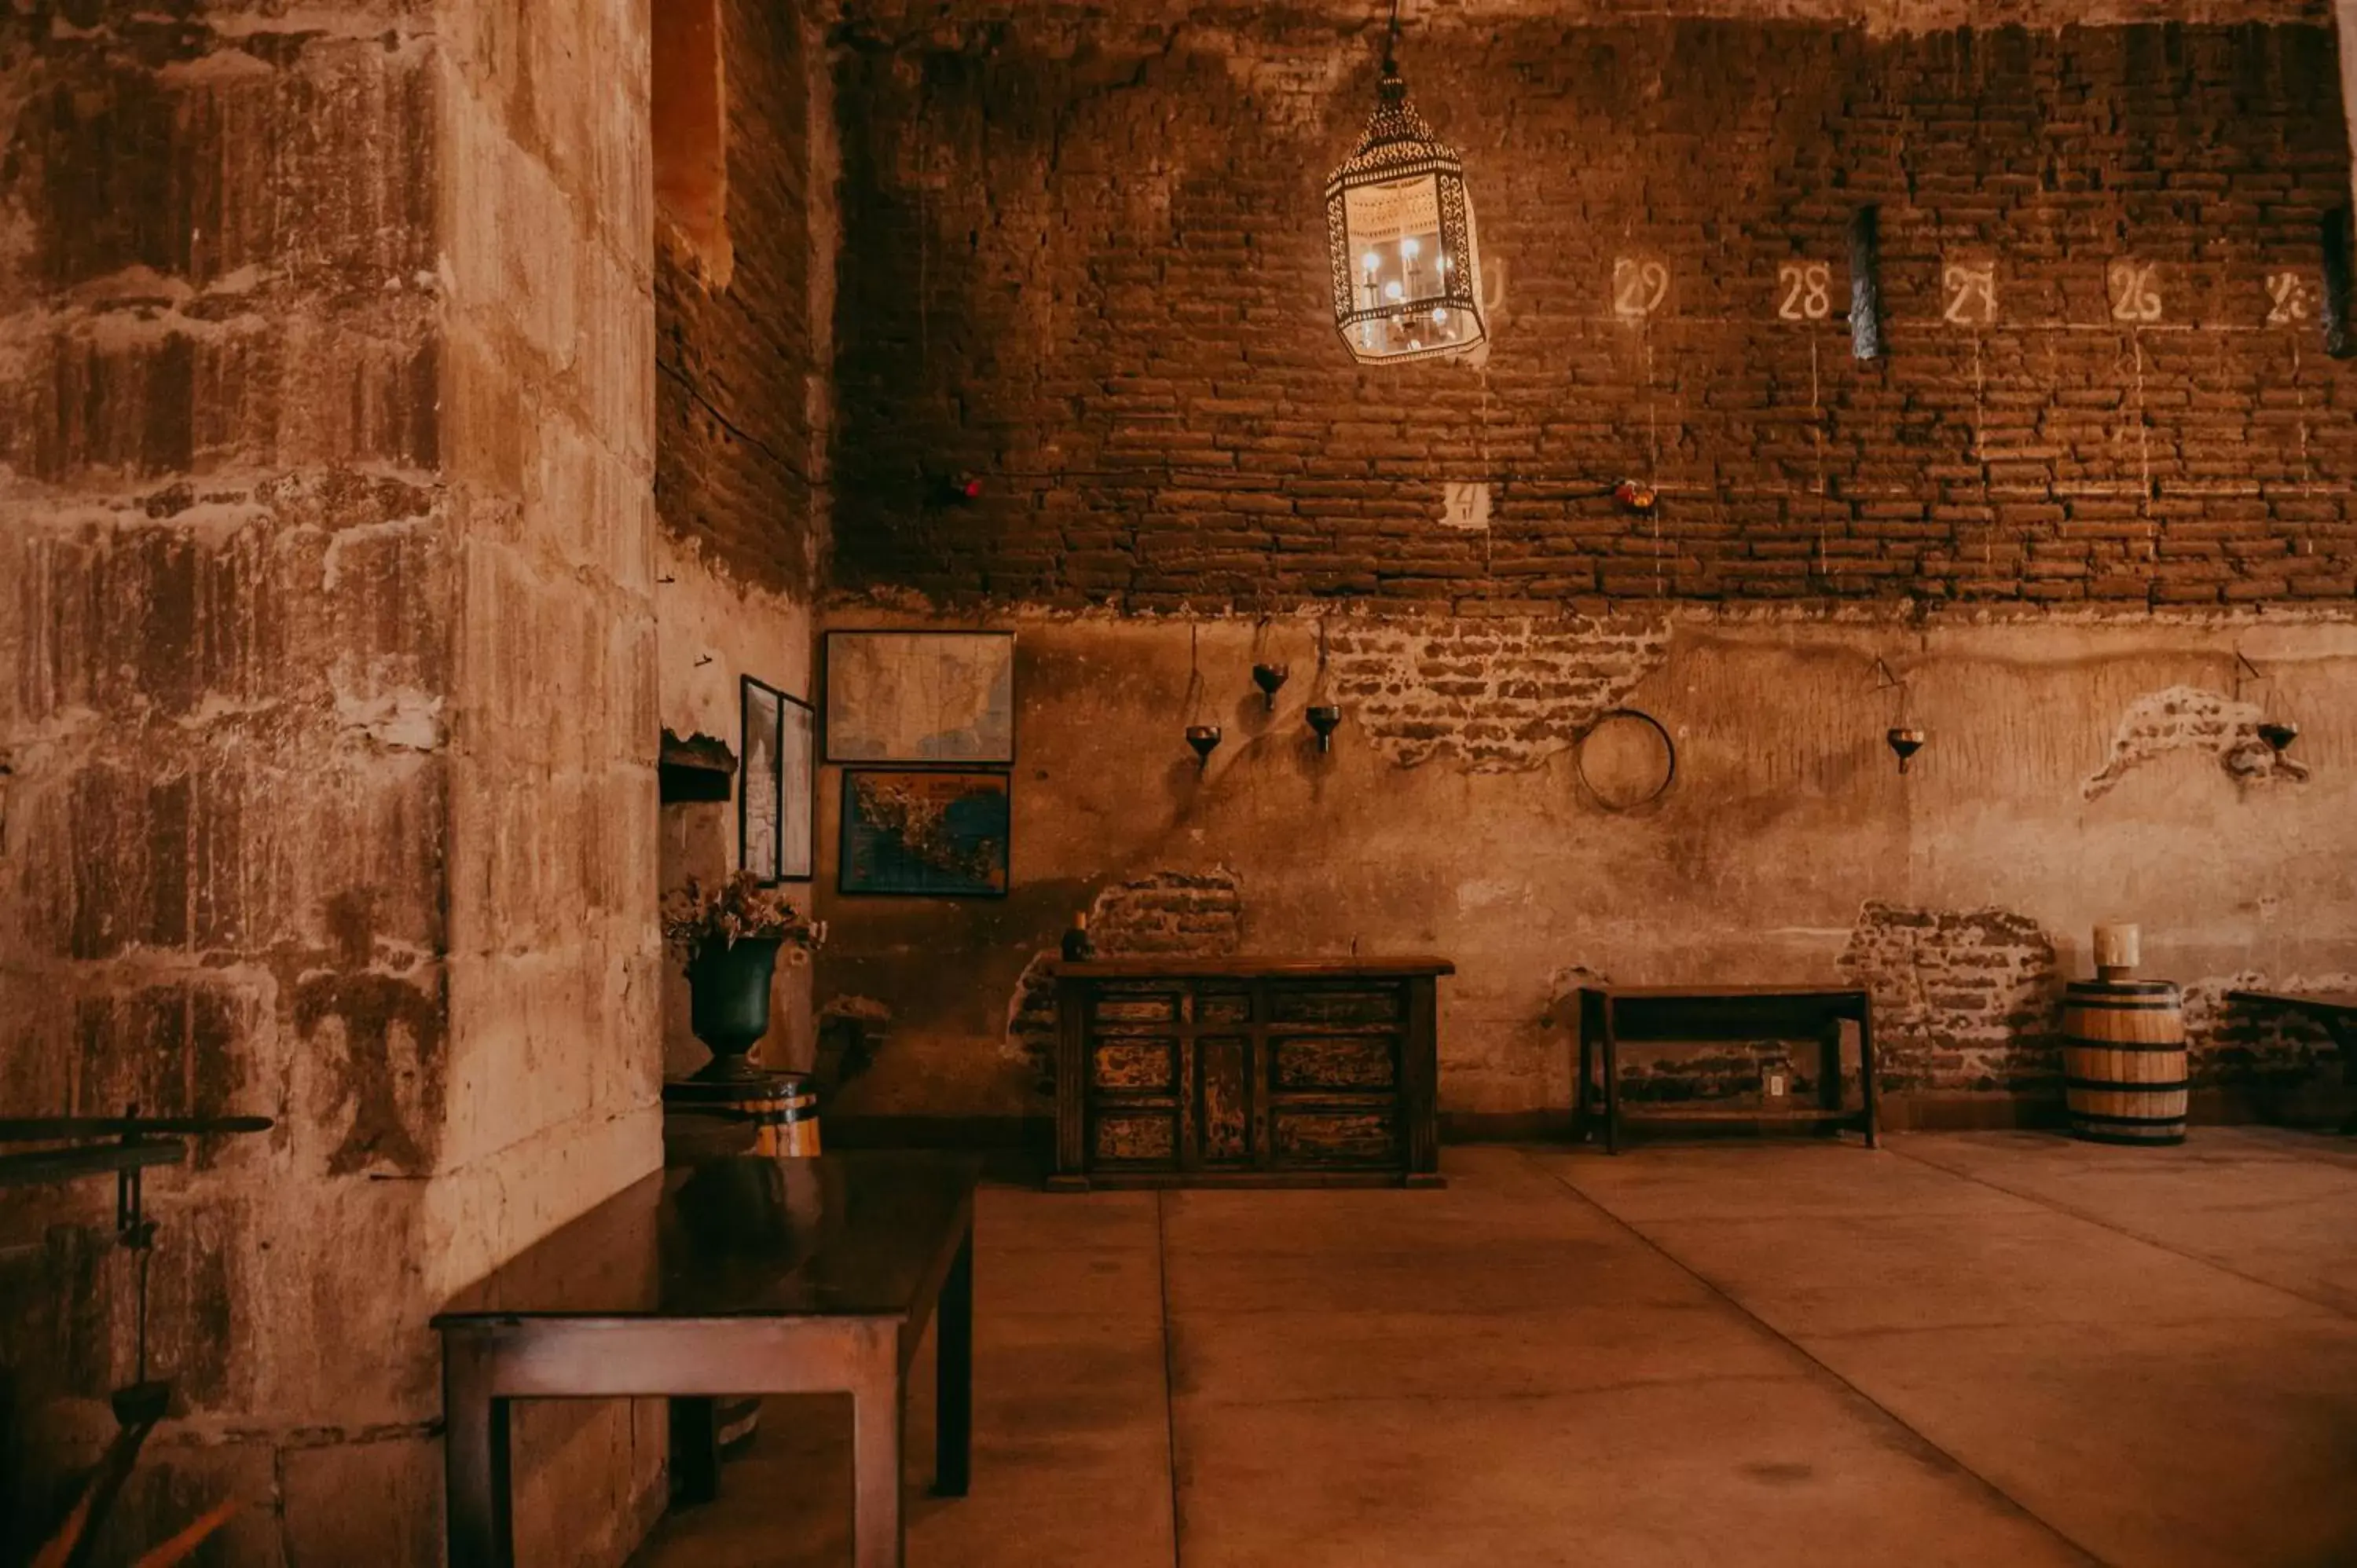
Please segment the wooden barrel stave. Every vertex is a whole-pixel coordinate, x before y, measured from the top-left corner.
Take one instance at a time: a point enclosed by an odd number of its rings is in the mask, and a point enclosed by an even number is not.
[[[2176,986],[2167,982],[2073,982],[2067,989],[2063,1019],[2063,1058],[2067,1108],[2074,1134],[2085,1140],[2130,1144],[2170,1144],[2183,1142],[2190,1100],[2181,1004]]]

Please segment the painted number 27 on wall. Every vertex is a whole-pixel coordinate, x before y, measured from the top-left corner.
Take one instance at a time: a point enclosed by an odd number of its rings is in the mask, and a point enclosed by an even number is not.
[[[1994,262],[1948,263],[1943,270],[1943,320],[1955,325],[1989,325],[1996,319],[1996,265]]]

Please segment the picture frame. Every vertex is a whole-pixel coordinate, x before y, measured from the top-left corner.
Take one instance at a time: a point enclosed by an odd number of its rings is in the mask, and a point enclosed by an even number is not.
[[[740,731],[738,799],[738,865],[768,886],[783,880],[784,821],[783,761],[785,693],[748,674],[740,678]]]
[[[780,707],[780,825],[779,881],[809,882],[814,880],[817,789],[816,714],[810,702],[783,694]]]
[[[854,767],[843,769],[837,890],[845,895],[942,897],[1005,897],[1011,884],[1011,775],[1004,770]]]
[[[943,628],[850,628],[825,633],[823,667],[825,761],[832,765],[864,766],[1011,767],[1015,760],[1015,632]]]

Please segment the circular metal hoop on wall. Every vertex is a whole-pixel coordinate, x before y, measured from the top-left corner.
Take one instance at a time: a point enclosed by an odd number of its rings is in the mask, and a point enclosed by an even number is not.
[[[1601,714],[1579,735],[1574,752],[1576,772],[1583,788],[1599,806],[1615,812],[1637,809],[1660,799],[1669,789],[1676,773],[1676,750],[1667,728],[1650,714],[1632,708],[1615,708]],[[1590,746],[1601,739],[1605,743],[1595,758],[1590,757]]]

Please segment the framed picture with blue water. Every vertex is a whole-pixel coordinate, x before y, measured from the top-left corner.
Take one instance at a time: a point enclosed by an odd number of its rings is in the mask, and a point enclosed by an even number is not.
[[[1002,771],[848,768],[843,770],[838,887],[845,895],[1004,897],[1009,886],[1010,777]]]

